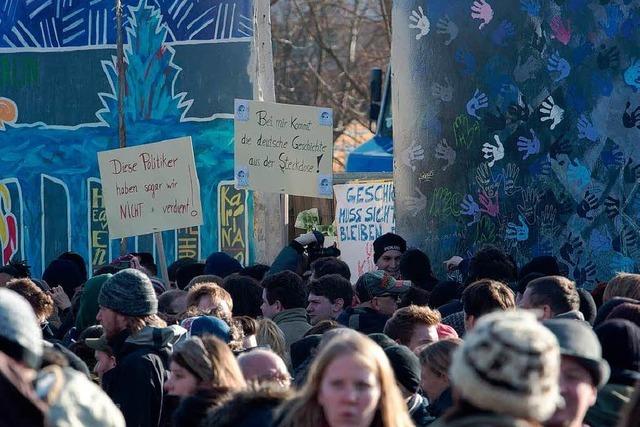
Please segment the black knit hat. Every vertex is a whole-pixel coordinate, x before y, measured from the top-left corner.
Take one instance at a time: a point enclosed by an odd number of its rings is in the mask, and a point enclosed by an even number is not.
[[[628,320],[618,319],[613,319],[606,321],[596,328],[595,332],[601,344],[603,353],[603,358],[609,363],[612,368],[628,370],[640,372],[640,328]]]
[[[561,275],[559,266],[555,257],[551,256],[539,256],[531,259],[529,262],[522,266],[518,274],[518,278],[521,278],[531,273],[540,273],[546,276]]]
[[[411,393],[415,393],[420,384],[421,366],[418,358],[408,347],[401,345],[396,345],[383,349],[389,360],[397,381],[399,383]]]
[[[392,233],[387,233],[382,235],[375,239],[373,243],[374,253],[374,263],[387,251],[392,250],[396,250],[402,253],[406,252],[406,242],[403,238],[396,234]]]
[[[127,268],[115,274],[106,281],[101,288],[98,300],[99,305],[125,315],[132,316],[143,316],[156,314],[158,303],[157,298],[150,280],[145,274],[135,269]]]
[[[583,314],[585,319],[589,324],[593,325],[597,314],[597,308],[594,300],[590,293],[586,290],[582,288],[576,288],[580,298],[580,305],[579,310]]]

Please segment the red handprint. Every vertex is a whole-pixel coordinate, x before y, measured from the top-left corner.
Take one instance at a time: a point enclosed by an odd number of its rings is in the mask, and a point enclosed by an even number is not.
[[[498,193],[495,194],[495,200],[487,195],[486,191],[481,191],[479,194],[480,211],[488,214],[493,217],[497,217],[499,214]]]
[[[571,31],[569,22],[565,25],[560,16],[555,16],[551,21],[550,25],[556,39],[565,45],[569,45],[568,44],[571,38]]]

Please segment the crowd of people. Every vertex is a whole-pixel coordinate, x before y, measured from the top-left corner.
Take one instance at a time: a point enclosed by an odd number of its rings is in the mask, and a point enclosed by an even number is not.
[[[496,247],[486,246],[467,259],[455,255],[444,262],[447,278],[435,276],[428,255],[417,249],[408,249],[403,237],[388,232],[373,242],[375,270],[355,278],[345,262],[316,249],[322,236],[313,232],[301,235],[284,248],[271,265],[244,266],[225,253],[215,252],[204,261],[181,259],[169,266],[169,284],[160,280],[152,254],[130,253],[89,274],[83,257],[67,251],[47,266],[41,278],[32,277],[27,262],[13,262],[0,268],[0,426],[191,426],[358,427],[461,426],[640,427],[640,274],[620,273],[588,291],[567,278],[555,257],[537,257],[518,267],[512,258]]]

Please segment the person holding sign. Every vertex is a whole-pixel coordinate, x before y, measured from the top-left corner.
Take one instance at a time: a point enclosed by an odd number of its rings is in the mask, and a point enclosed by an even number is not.
[[[373,243],[374,251],[374,261],[378,270],[383,270],[395,279],[400,279],[400,259],[402,255],[406,250],[406,241],[398,235],[393,233],[387,233],[378,237]]]

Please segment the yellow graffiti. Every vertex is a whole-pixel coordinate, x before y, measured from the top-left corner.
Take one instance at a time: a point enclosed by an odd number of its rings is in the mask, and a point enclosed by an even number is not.
[[[220,191],[220,229],[221,249],[229,253],[241,262],[244,262],[244,253],[247,247],[244,227],[244,223],[246,216],[245,198],[243,192],[235,190],[232,186],[221,186]]]
[[[192,227],[181,230],[182,233],[179,233],[178,242],[178,258],[191,258],[198,259],[198,236],[199,232],[198,227]]]

